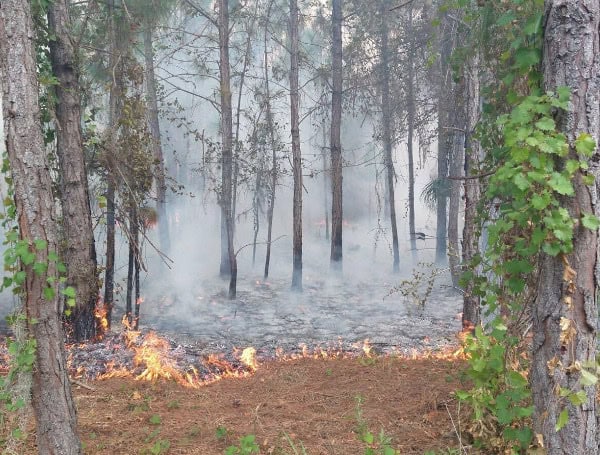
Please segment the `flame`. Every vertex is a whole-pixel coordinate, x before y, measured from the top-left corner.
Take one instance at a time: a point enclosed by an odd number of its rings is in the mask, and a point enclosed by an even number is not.
[[[100,304],[95,307],[94,316],[96,320],[97,329],[97,334],[96,338],[99,340],[103,339],[108,329],[107,310],[106,306]]]
[[[258,363],[256,359],[256,349],[252,347],[246,347],[243,351],[240,357],[241,362],[249,368],[253,372],[258,369]]]

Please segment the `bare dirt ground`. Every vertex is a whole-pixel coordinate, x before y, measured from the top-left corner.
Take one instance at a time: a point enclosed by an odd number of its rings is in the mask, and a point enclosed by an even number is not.
[[[93,390],[74,384],[74,390],[78,413],[80,434],[84,442],[86,454],[223,454],[228,446],[239,444],[239,437],[250,434],[255,435],[261,454],[362,455],[369,446],[358,438],[361,428],[368,428],[377,437],[380,431],[391,438],[393,447],[401,454],[448,454],[459,445],[452,419],[457,422],[457,405],[452,392],[462,387],[459,378],[463,365],[460,361],[433,359],[409,359],[391,356],[327,359],[304,359],[263,363],[253,375],[245,378],[220,380],[197,389],[186,388],[173,382],[147,382],[124,378],[86,382]],[[19,453],[35,454],[35,437],[30,436]]]

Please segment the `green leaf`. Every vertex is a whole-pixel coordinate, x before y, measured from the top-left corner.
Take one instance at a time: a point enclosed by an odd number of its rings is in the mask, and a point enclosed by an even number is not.
[[[149,423],[153,425],[160,425],[161,423],[161,419],[160,415],[156,414],[153,414],[149,419]]]
[[[76,294],[74,287],[68,286],[61,292],[66,296],[71,298],[75,298]]]
[[[529,181],[522,173],[518,173],[513,177],[513,182],[517,187],[519,190],[524,191],[530,187],[531,185]]]
[[[519,69],[527,69],[532,66],[537,65],[540,61],[540,52],[536,49],[532,49],[522,48],[518,49],[515,55],[515,60]]]
[[[47,245],[47,241],[39,239],[35,239],[34,241],[35,249],[39,251],[44,250],[46,249]]]
[[[553,172],[551,177],[548,181],[548,185],[556,192],[562,195],[566,195],[570,196],[574,194],[574,190],[570,180],[560,173],[556,172]]]
[[[567,408],[565,408],[560,413],[555,426],[555,431],[559,431],[565,426],[568,421],[569,417]]]
[[[19,271],[14,274],[14,282],[18,285],[20,285],[24,283],[27,277],[26,272],[22,271]]]
[[[49,287],[45,287],[43,293],[44,299],[48,301],[52,301],[53,300],[55,296],[55,292],[53,288]]]
[[[593,214],[583,213],[581,220],[583,226],[590,230],[595,230],[599,228],[600,226],[600,219],[594,215]]]
[[[577,138],[575,142],[575,147],[577,152],[582,155],[587,157],[591,157],[596,147],[596,142],[590,134],[586,133],[581,133]]]
[[[46,272],[47,268],[47,264],[41,262],[37,262],[33,265],[33,269],[35,273],[39,276],[43,275]]]
[[[543,118],[536,122],[535,125],[537,128],[543,131],[552,131],[556,129],[555,123],[553,119],[549,117],[543,117]]]
[[[551,242],[553,243],[545,243],[542,247],[543,251],[547,254],[551,256],[556,257],[561,251],[561,245],[555,242]]]
[[[598,381],[598,377],[592,373],[591,373],[586,370],[582,369],[580,372],[581,375],[580,382],[584,387],[587,386],[595,385]]]
[[[575,406],[578,406],[583,404],[587,402],[587,395],[585,391],[581,390],[576,393],[570,393],[569,395],[569,399],[571,403]]]
[[[584,184],[590,186],[594,184],[595,180],[595,176],[592,174],[585,174],[582,179]]]

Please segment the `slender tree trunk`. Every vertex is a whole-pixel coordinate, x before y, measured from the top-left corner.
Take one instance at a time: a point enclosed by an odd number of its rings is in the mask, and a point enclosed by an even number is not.
[[[415,219],[415,187],[414,164],[414,156],[413,147],[415,123],[415,116],[414,74],[414,59],[415,49],[413,31],[413,8],[411,2],[409,9],[408,35],[410,40],[408,61],[407,106],[407,120],[408,126],[407,142],[409,187],[408,190],[409,214],[409,222],[410,242],[412,255],[412,259],[416,262],[418,255],[417,253]]]
[[[387,19],[391,3],[387,0],[382,0],[380,4],[381,27],[380,46],[381,61],[380,66],[381,90],[382,119],[384,151],[384,159],[386,170],[386,189],[389,193],[387,199],[389,202],[389,212],[392,234],[393,260],[393,272],[399,272],[399,247],[395,201],[395,188],[394,184],[395,172],[392,156],[393,147],[392,138],[392,122],[390,104],[391,99],[390,82],[389,46],[388,43],[389,33]]]
[[[127,43],[125,30],[126,26],[125,19],[121,11],[117,14],[115,6],[115,0],[108,0],[108,7],[110,43],[109,70],[110,74],[110,89],[109,98],[107,154],[112,153],[117,153],[117,138],[122,107],[122,99],[124,95],[124,87],[122,62],[125,57]],[[115,171],[112,167],[110,156],[107,156],[105,164],[107,172],[107,187],[106,198],[107,202],[106,229],[106,251],[104,304],[109,330],[111,325],[114,302],[115,239],[115,206],[116,190]],[[119,7],[121,0],[117,0]]]
[[[441,17],[440,56],[440,82],[438,96],[438,145],[436,199],[436,264],[445,265],[448,260],[448,249],[447,245],[448,229],[448,209],[449,183],[448,178],[450,149],[451,151],[454,131],[449,131],[450,121],[450,100],[452,96],[453,90],[449,64],[449,59],[452,52],[452,38],[450,21],[445,13]]]
[[[68,0],[57,0],[48,6],[48,24],[50,32],[54,37],[49,44],[52,69],[59,82],[56,88],[56,116],[57,152],[59,160],[61,184],[60,196],[62,208],[62,222],[65,246],[62,257],[67,269],[67,284],[76,290],[76,305],[68,319],[72,338],[77,341],[91,340],[96,334],[95,312],[99,289],[97,273],[96,253],[91,214],[87,176],[85,167],[81,126],[81,106],[79,76],[75,53],[69,33]]]
[[[302,190],[303,186],[302,179],[302,165],[300,144],[298,87],[299,71],[298,62],[299,56],[298,43],[299,39],[298,34],[298,11],[297,0],[290,0],[289,4],[290,10],[290,17],[289,21],[291,62],[289,75],[290,81],[290,112],[292,147],[292,160],[294,187],[293,192],[293,259],[292,290],[298,291],[302,292]]]
[[[448,225],[448,193],[447,189],[448,183],[448,160],[451,135],[447,133],[444,129],[447,124],[445,120],[447,117],[444,111],[445,107],[438,103],[438,145],[437,168],[436,205],[436,263],[439,265],[445,265],[448,259],[447,247]]]
[[[451,176],[456,177],[450,181],[450,195],[448,207],[448,259],[453,286],[458,288],[461,271],[460,263],[461,251],[459,240],[459,217],[460,211],[462,182],[458,178],[462,177],[464,166],[464,152],[465,136],[463,132],[458,131],[454,131],[452,135],[451,148],[450,168],[449,172]],[[457,103],[458,108],[455,110],[455,115],[462,113],[464,107]],[[463,121],[461,127],[464,131],[465,126]],[[460,90],[457,90],[458,93],[464,93]]]
[[[126,287],[126,316],[128,327],[133,328],[133,306],[132,302],[133,298],[134,263],[135,259],[135,243],[134,239],[136,230],[136,210],[134,198],[130,196],[129,205],[130,203],[129,216],[129,230],[128,253],[128,269]]]
[[[77,430],[77,418],[68,375],[64,345],[64,334],[60,318],[61,308],[57,263],[50,259],[50,255],[58,253],[57,225],[52,194],[48,189],[52,186],[47,156],[41,132],[36,57],[33,25],[29,1],[24,0],[3,0],[0,4],[0,74],[2,78],[2,102],[6,148],[15,192],[14,197],[20,236],[36,254],[36,261],[47,265],[47,270],[34,270],[34,264],[23,265],[26,277],[23,287],[24,300],[29,332],[37,342],[33,371],[32,401],[37,425],[37,447],[40,454],[82,454],[82,449]],[[53,297],[46,301],[44,290],[51,286]],[[42,248],[33,246],[35,241],[46,243]]]
[[[159,242],[161,251],[168,256],[170,253],[170,240],[166,196],[167,189],[166,178],[159,120],[154,63],[153,36],[153,25],[147,21],[144,30],[144,50],[146,77],[146,95],[148,110],[150,131],[152,139],[152,150],[155,168],[154,173],[156,188],[156,208],[158,220]]]
[[[466,94],[466,99],[468,115],[467,126],[467,143],[465,149],[465,173],[467,177],[477,173],[480,159],[480,145],[473,137],[475,128],[479,118],[480,108],[479,63],[479,57],[477,53],[472,58],[467,69]],[[479,179],[467,179],[465,183],[465,222],[463,230],[463,267],[470,267],[472,259],[479,253],[479,237],[477,225],[477,208],[481,196]],[[480,298],[474,294],[474,283],[471,279],[464,290],[462,324],[464,329],[471,329],[480,323]]]
[[[271,106],[271,100],[269,80],[268,42],[269,24],[273,0],[271,0],[268,5],[264,29],[264,50],[263,61],[265,80],[265,104],[267,124],[269,132],[270,142],[272,155],[270,191],[271,191],[267,213],[267,242],[265,263],[264,272],[264,280],[268,278],[269,273],[271,250],[273,218],[277,179],[277,149],[274,128],[275,128]]]
[[[140,243],[140,221],[137,209],[134,212],[135,217],[134,224],[135,230],[132,234],[135,248],[134,251],[134,296],[135,302],[133,324],[133,329],[137,331],[139,328],[141,300],[140,291],[140,256],[141,252]]]
[[[323,186],[324,210],[325,234],[325,240],[328,241],[330,240],[330,231],[329,208],[329,202],[328,193],[330,190],[329,181],[329,177],[330,173],[327,165],[328,161],[327,150],[327,131],[324,123],[322,128],[323,138],[322,154]]]
[[[543,435],[544,447],[549,455],[585,454],[599,454],[596,415],[596,385],[582,386],[580,368],[589,364],[596,365],[596,356],[598,313],[597,307],[598,265],[598,231],[586,229],[580,222],[575,225],[573,236],[573,251],[570,255],[553,257],[543,254],[541,260],[538,291],[533,314],[533,359],[530,377],[535,408],[534,432]],[[567,159],[580,159],[575,149],[575,140],[582,133],[588,133],[598,141],[600,134],[600,35],[600,5],[597,1],[545,0],[545,29],[543,59],[545,89],[556,92],[557,88],[565,86],[571,89],[571,99],[568,112],[557,115],[557,127],[564,132],[570,145],[569,156],[561,159],[563,166]],[[577,222],[584,213],[600,214],[598,196],[600,171],[598,166],[599,148],[588,161],[591,171],[596,177],[595,188],[583,184],[581,172],[573,180],[575,196],[563,199],[563,205]],[[575,391],[584,390],[588,399],[577,407],[559,396],[558,390]],[[560,431],[554,430],[559,415],[564,409],[568,410],[568,421]],[[572,336],[565,335],[566,325],[575,330]]]
[[[229,299],[236,298],[237,268],[236,258],[233,243],[232,195],[232,138],[232,99],[230,77],[229,44],[229,0],[219,0],[219,43],[220,57],[219,66],[220,70],[221,114],[222,152],[222,172],[221,211],[225,223],[226,245],[229,268],[230,283],[229,288]],[[223,267],[223,258],[222,256],[221,271]]]
[[[261,176],[263,172],[262,165],[261,168],[256,172],[255,187],[253,202],[253,241],[252,260],[252,264],[254,268],[256,258],[257,242],[260,226],[260,190],[262,183]]]
[[[252,39],[254,35],[254,25],[257,18],[257,14],[260,1],[255,2],[255,9],[252,17],[252,21],[246,30],[247,34],[246,46],[245,51],[242,71],[240,77],[240,84],[237,99],[234,145],[235,153],[233,159],[233,177],[232,200],[232,211],[233,229],[235,234],[235,223],[237,211],[237,199],[239,175],[239,168],[240,132],[240,120],[242,109],[243,90],[246,76],[252,55]]]
[[[332,111],[331,136],[331,169],[332,191],[332,222],[331,255],[330,259],[332,269],[341,271],[343,255],[343,199],[341,131],[343,77],[342,72],[343,59],[342,30],[342,0],[332,0],[333,9],[332,20]]]

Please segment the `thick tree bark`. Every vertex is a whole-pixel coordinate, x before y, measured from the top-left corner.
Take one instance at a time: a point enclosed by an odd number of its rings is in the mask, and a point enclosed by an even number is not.
[[[342,30],[342,0],[332,0],[332,103],[331,136],[331,166],[332,200],[331,253],[330,262],[333,270],[342,270],[343,248],[343,198],[341,130],[343,76],[342,71],[343,59]]]
[[[55,87],[57,101],[56,111],[57,154],[59,159],[61,187],[60,196],[62,208],[62,222],[65,246],[61,256],[67,268],[67,284],[76,290],[76,305],[68,319],[71,337],[77,341],[91,340],[96,334],[95,312],[99,289],[97,273],[96,253],[91,214],[87,176],[85,167],[81,126],[81,106],[79,76],[74,48],[69,34],[68,0],[57,0],[48,6],[48,26],[53,38],[50,42],[50,56],[53,72],[60,83]]]
[[[237,267],[233,241],[232,196],[232,155],[233,151],[232,146],[233,133],[232,122],[232,100],[230,74],[229,47],[229,0],[219,0],[219,45],[220,59],[219,63],[220,75],[222,154],[222,185],[220,198],[222,222],[224,221],[225,233],[224,245],[222,245],[221,270],[222,276],[224,264],[228,262],[229,267],[228,274],[230,278],[229,293],[229,299],[236,298]],[[227,256],[225,262],[222,254],[225,247]]]
[[[149,126],[152,139],[152,151],[154,162],[154,176],[156,188],[156,208],[158,221],[159,243],[161,251],[168,256],[170,253],[170,240],[166,196],[167,188],[166,179],[166,175],[160,129],[156,85],[154,62],[153,35],[153,25],[146,22],[144,30],[144,49],[146,80],[146,100],[148,109],[149,121]]]
[[[467,143],[465,149],[465,175],[469,176],[478,172],[481,153],[480,144],[473,137],[480,113],[479,57],[477,53],[470,60],[467,70],[466,91],[465,95],[467,106]],[[470,263],[479,252],[479,233],[477,225],[477,209],[481,195],[480,183],[478,179],[466,179],[465,184],[465,222],[463,230],[463,239],[462,250],[464,267],[470,267]],[[464,295],[462,321],[463,329],[471,329],[480,323],[480,298],[474,294],[474,281],[470,279],[464,290]]]
[[[387,18],[391,4],[388,0],[384,0],[380,2],[379,13],[381,17],[380,54],[381,101],[382,111],[382,127],[384,151],[384,162],[386,169],[386,181],[387,199],[389,202],[389,212],[392,234],[393,268],[393,272],[399,272],[399,245],[395,201],[395,184],[394,186],[395,172],[392,156],[393,147],[392,130],[392,123],[390,103],[391,99],[390,80],[390,54],[388,42],[389,34]]]
[[[559,389],[581,390],[579,366],[590,362],[595,366],[596,354],[598,313],[597,309],[598,263],[598,232],[587,229],[579,222],[575,227],[573,238],[573,252],[565,257],[542,256],[538,291],[533,314],[533,359],[530,377],[535,408],[534,431],[542,435],[548,455],[584,454],[591,455],[599,453],[596,416],[596,386],[583,387],[587,395],[587,402],[575,407],[567,400],[559,398]],[[580,133],[590,133],[598,142],[600,130],[600,35],[600,5],[597,0],[546,0],[545,5],[545,29],[543,59],[545,89],[553,91],[562,86],[570,87],[571,99],[568,112],[557,115],[557,127],[563,131],[570,145],[570,155],[561,160],[578,159],[573,143]],[[579,221],[584,213],[600,214],[598,195],[600,173],[598,165],[600,154],[597,148],[596,153],[589,161],[590,167],[596,178],[595,188],[587,186],[582,182],[582,175],[578,173],[573,181],[575,195],[562,201],[573,218]],[[565,426],[557,433],[555,426],[559,415],[566,408],[570,416]],[[562,340],[565,324],[576,330],[572,337]]]
[[[56,262],[49,259],[49,255],[58,253],[57,222],[52,194],[49,190],[52,185],[47,156],[41,132],[36,59],[33,38],[34,34],[30,6],[28,0],[3,0],[0,5],[0,73],[2,78],[4,130],[11,173],[14,185],[17,217],[21,239],[27,242],[36,254],[36,261],[47,264],[47,269],[41,272],[33,270],[33,264],[24,267],[26,279],[23,285],[25,307],[29,332],[37,342],[33,374],[32,402],[37,424],[37,443],[39,454],[81,454],[82,450],[77,431],[77,419],[67,369],[64,346],[64,334],[60,318],[59,275]],[[50,285],[54,295],[49,301],[44,298],[44,291]],[[34,248],[34,240],[46,241],[45,248]]]
[[[413,8],[411,3],[409,7],[408,18],[408,28],[407,32],[410,41],[409,46],[407,79],[407,141],[408,165],[408,174],[409,184],[408,193],[409,215],[409,222],[410,242],[413,262],[418,259],[416,240],[415,215],[415,186],[414,163],[414,155],[413,146],[416,115],[414,79],[415,65],[414,61],[415,47],[413,32]]]
[[[289,4],[290,8],[289,30],[290,32],[290,57],[291,59],[289,76],[290,80],[290,112],[292,147],[292,161],[294,186],[293,193],[293,259],[292,290],[298,291],[302,291],[302,191],[303,187],[302,178],[302,165],[300,144],[298,84],[299,73],[298,62],[299,55],[298,18],[298,11],[297,0],[290,0]]]

